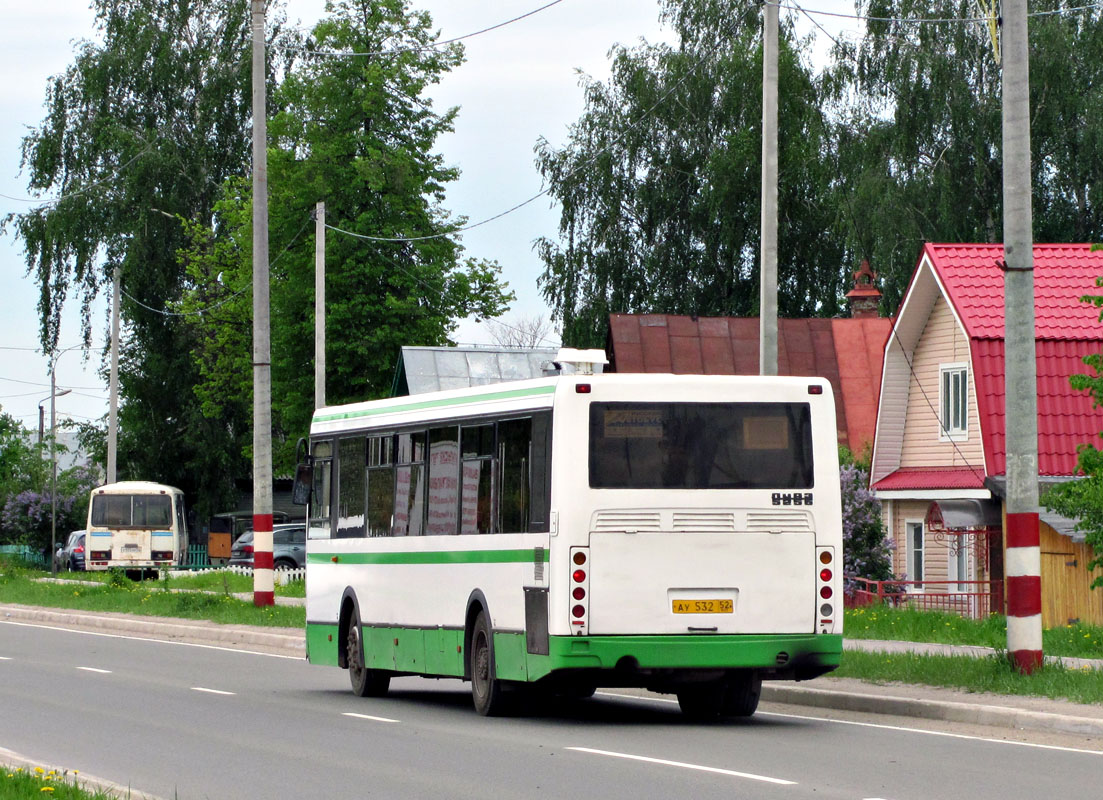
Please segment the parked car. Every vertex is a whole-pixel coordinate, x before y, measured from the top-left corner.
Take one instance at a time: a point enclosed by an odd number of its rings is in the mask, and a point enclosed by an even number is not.
[[[85,567],[85,543],[86,531],[71,531],[65,545],[60,547],[54,555],[55,570],[83,571]]]
[[[273,564],[275,569],[294,569],[304,567],[306,558],[306,528],[304,523],[274,524],[273,541]],[[254,567],[254,531],[248,530],[233,543],[229,564],[234,565]]]

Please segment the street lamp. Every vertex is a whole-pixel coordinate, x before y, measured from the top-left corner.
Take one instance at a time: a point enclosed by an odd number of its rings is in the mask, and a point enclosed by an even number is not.
[[[51,466],[51,544],[50,551],[51,575],[56,576],[57,565],[53,556],[56,551],[56,483],[57,469],[56,446],[56,397],[70,393],[72,389],[65,389],[58,393],[56,387],[56,364],[59,357],[65,352],[82,347],[82,345],[74,345],[53,353],[49,360],[50,370],[50,399],[51,403],[50,422],[51,439],[50,444]]]

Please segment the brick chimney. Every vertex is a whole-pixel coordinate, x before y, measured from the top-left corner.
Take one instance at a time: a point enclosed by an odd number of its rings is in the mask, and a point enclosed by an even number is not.
[[[849,305],[851,318],[875,318],[879,316],[878,309],[881,294],[875,284],[877,275],[871,270],[868,260],[863,260],[858,271],[854,272],[854,288],[846,295]]]

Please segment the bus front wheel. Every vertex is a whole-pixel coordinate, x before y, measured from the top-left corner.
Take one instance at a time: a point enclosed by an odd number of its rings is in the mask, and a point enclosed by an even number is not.
[[[362,632],[358,614],[354,611],[350,620],[346,644],[346,655],[352,691],[359,697],[375,697],[384,695],[388,691],[390,676],[388,672],[366,668]]]
[[[501,681],[496,679],[492,645],[492,635],[485,613],[479,612],[473,628],[471,642],[471,662],[470,666],[473,700],[476,711],[483,716],[496,716],[504,713],[506,705],[505,691]]]

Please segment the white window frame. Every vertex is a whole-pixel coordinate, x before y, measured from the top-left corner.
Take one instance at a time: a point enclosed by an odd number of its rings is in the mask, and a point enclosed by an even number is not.
[[[906,573],[908,582],[924,581],[926,525],[922,520],[906,520],[904,524],[906,547]],[[921,545],[918,550],[919,560],[919,569],[916,568],[916,557],[917,552],[914,543],[913,531],[917,525],[921,533],[920,540]],[[920,593],[924,591],[924,587],[908,585],[906,591]]]
[[[939,365],[939,404],[938,408],[940,441],[964,441],[968,439],[969,397],[969,362],[954,362]],[[953,386],[955,374],[960,374],[960,393],[956,399],[958,408],[954,408]],[[959,425],[953,419],[955,410],[960,411]]]

